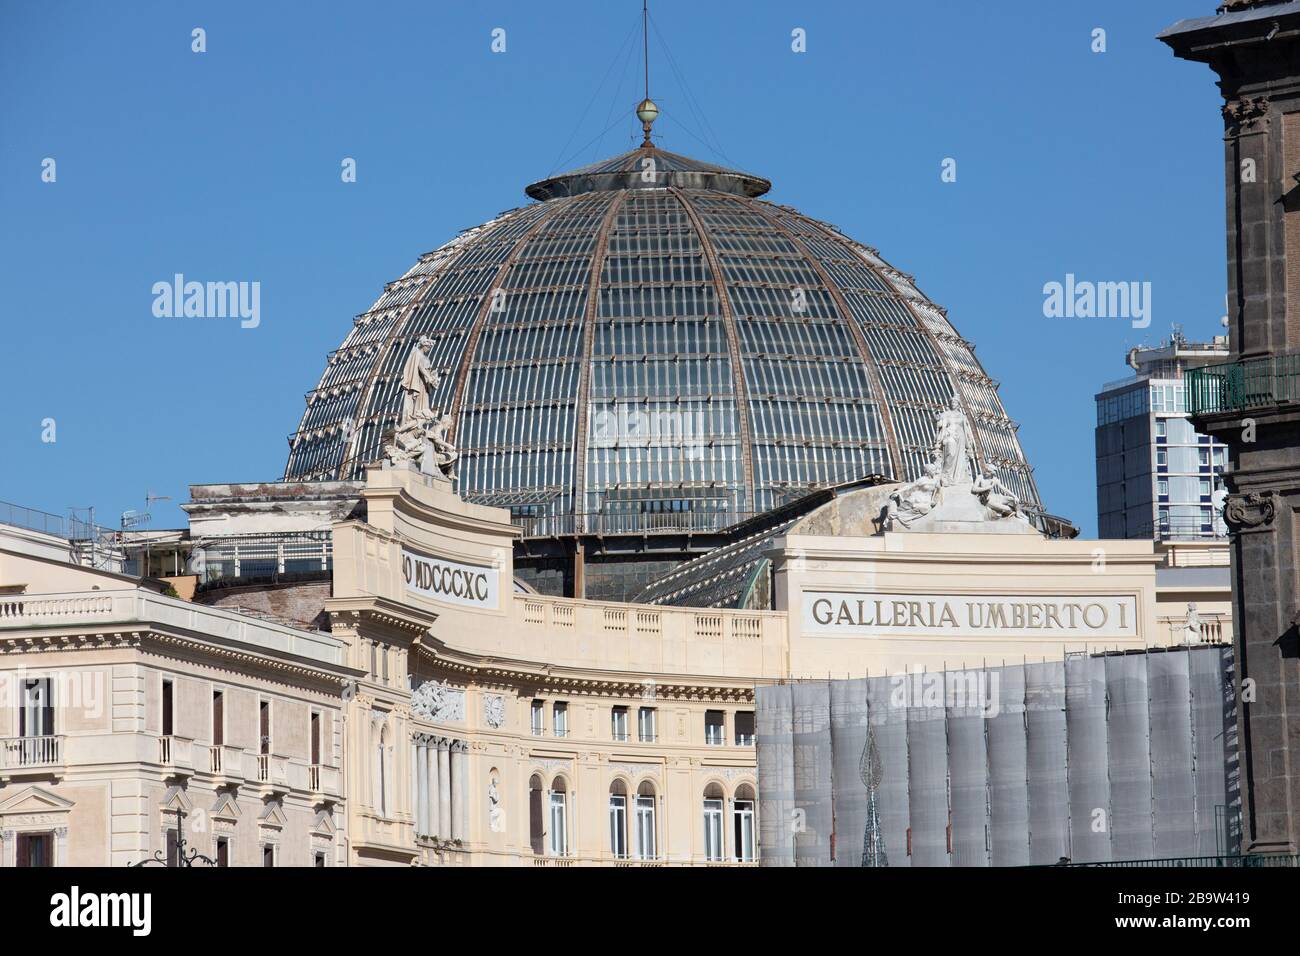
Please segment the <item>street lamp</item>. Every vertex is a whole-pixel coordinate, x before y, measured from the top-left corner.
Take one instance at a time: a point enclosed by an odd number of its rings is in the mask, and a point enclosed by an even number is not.
[[[176,842],[175,851],[178,866],[189,867],[194,866],[196,861],[201,861],[208,866],[217,866],[217,861],[198,852],[198,848],[192,848],[186,854],[186,843],[183,826],[184,814],[183,809],[177,808],[175,812],[177,816]],[[141,867],[152,864],[164,866],[172,865],[162,850],[155,850],[152,857],[130,865],[132,867]]]

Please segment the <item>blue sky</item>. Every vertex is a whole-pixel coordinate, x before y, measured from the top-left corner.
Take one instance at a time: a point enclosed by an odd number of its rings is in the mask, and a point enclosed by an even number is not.
[[[81,2],[0,0],[0,309],[0,499],[58,513],[92,503],[103,525],[144,504],[146,491],[173,497],[154,506],[154,527],[181,526],[188,483],[278,480],[307,392],[359,313],[420,254],[502,210],[524,204],[524,184],[634,146],[639,52],[632,48],[641,10],[635,0],[576,2]],[[664,112],[655,129],[664,148],[758,172],[775,182],[770,198],[831,222],[911,274],[972,343],[1015,420],[1047,506],[1096,534],[1092,398],[1102,383],[1125,376],[1125,349],[1165,338],[1174,322],[1198,340],[1218,333],[1226,292],[1220,101],[1209,69],[1177,60],[1153,36],[1177,19],[1213,13],[1214,0],[949,0],[792,3],[654,1],[651,40],[652,92]],[[1070,273],[1087,280],[1152,282],[1152,326],[1138,331],[1127,320],[1044,318],[1043,286]],[[152,285],[179,272],[194,278],[261,282],[261,323],[154,317]],[[340,182],[342,158],[357,159],[357,183]],[[191,52],[192,28],[206,29],[207,53]],[[793,28],[807,30],[807,53],[791,52]],[[41,182],[43,158],[57,160],[57,182]],[[941,162],[957,159],[957,182],[941,182]],[[491,30],[506,30],[506,53],[491,52]],[[1091,32],[1106,29],[1106,53],[1091,52]],[[43,419],[56,419],[56,442],[41,441]]]

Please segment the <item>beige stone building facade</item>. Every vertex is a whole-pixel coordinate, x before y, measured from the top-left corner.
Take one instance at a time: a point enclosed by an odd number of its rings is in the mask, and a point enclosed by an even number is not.
[[[914,528],[880,533],[871,521],[893,486],[857,488],[766,543],[768,607],[743,610],[602,602],[536,595],[514,579],[516,528],[505,511],[464,503],[447,482],[408,465],[374,465],[349,496],[336,482],[281,489],[296,505],[266,505],[277,491],[265,486],[223,490],[223,505],[201,490],[188,508],[208,541],[206,561],[227,560],[214,540],[237,540],[244,561],[271,548],[278,562],[319,560],[286,553],[285,537],[253,540],[269,520],[276,534],[309,535],[329,576],[280,589],[245,587],[189,602],[163,593],[164,583],[86,566],[27,533],[0,539],[0,865],[122,865],[175,854],[178,819],[186,847],[229,866],[454,865],[751,866],[759,858],[754,689],[762,683],[793,679],[892,674],[1193,641],[1232,640],[1221,554],[1212,548]],[[172,574],[170,581],[194,594],[194,575]],[[159,568],[181,570],[180,559],[152,554]]]

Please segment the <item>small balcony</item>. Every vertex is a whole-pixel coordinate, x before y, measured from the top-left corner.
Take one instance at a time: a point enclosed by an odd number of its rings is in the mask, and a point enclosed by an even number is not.
[[[252,773],[245,775],[257,784],[260,792],[266,795],[287,793],[291,789],[288,777],[288,759],[283,756],[270,754],[249,755],[252,761]]]
[[[339,768],[316,764],[308,764],[306,768],[306,789],[315,796],[320,797],[337,798],[341,796],[340,782],[341,778]]]
[[[64,737],[59,735],[0,738],[0,779],[12,779],[24,776],[49,776],[62,769],[64,761]]]
[[[1300,352],[1288,352],[1263,358],[1212,365],[1189,370],[1184,375],[1188,390],[1188,408],[1193,416],[1244,411],[1300,402]]]
[[[180,777],[190,777],[195,772],[193,739],[169,735],[158,737],[158,761],[166,770],[170,771],[169,776]]]
[[[241,784],[244,780],[243,749],[224,745],[213,745],[208,747],[208,758],[207,771],[222,784]]]

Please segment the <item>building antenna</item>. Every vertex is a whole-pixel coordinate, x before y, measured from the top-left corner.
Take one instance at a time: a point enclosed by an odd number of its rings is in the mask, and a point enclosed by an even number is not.
[[[641,149],[652,149],[651,131],[652,125],[659,114],[659,109],[649,96],[648,34],[648,0],[643,0],[643,57],[645,88],[645,96],[636,109],[636,116],[641,120],[644,137]]]

